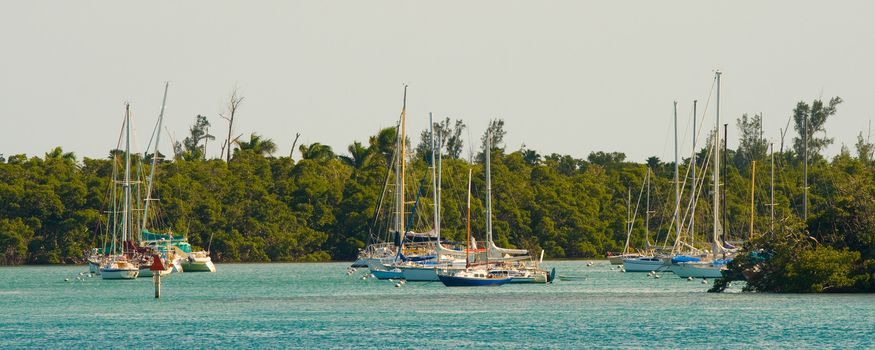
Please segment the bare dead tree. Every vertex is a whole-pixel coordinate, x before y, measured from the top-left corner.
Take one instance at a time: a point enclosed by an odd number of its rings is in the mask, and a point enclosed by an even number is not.
[[[232,139],[233,125],[236,113],[245,97],[239,95],[238,87],[235,87],[229,100],[226,112],[219,114],[221,117],[229,122],[228,131],[228,137],[224,148],[227,150],[226,157],[226,162],[230,162],[232,144],[233,140]]]
[[[300,136],[300,133],[296,133],[296,136],[293,142],[290,153],[290,159],[293,158],[293,154],[295,149],[296,144]]]

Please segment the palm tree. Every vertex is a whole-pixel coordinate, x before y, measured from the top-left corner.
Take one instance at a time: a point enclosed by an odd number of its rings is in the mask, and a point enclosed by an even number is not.
[[[541,163],[541,155],[539,155],[536,151],[529,149],[527,149],[522,151],[523,160],[528,164],[532,166],[535,166]]]
[[[75,163],[76,157],[73,152],[63,152],[62,147],[58,146],[51,151],[45,154],[45,160],[54,159],[59,159],[68,162]]]
[[[270,139],[265,138],[255,133],[251,133],[249,141],[237,141],[239,148],[234,150],[235,154],[239,151],[249,150],[256,154],[263,156],[267,155],[269,156],[276,151],[277,146],[276,146],[275,142]]]
[[[310,145],[302,144],[299,148],[303,159],[316,160],[321,161],[325,161],[336,157],[330,146],[321,144],[317,142]]]
[[[351,166],[355,169],[360,169],[364,167],[368,162],[371,157],[372,152],[370,147],[364,147],[360,142],[356,141],[354,143],[348,146],[348,150],[351,156],[342,155],[338,157],[346,164]]]
[[[398,130],[397,127],[389,127],[380,130],[377,135],[371,136],[369,140],[371,152],[374,153],[378,153],[383,155],[387,164],[391,163],[396,146],[397,134]]]

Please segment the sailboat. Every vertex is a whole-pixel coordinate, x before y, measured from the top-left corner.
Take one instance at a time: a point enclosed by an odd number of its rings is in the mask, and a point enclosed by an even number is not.
[[[139,269],[136,263],[129,260],[124,248],[119,248],[116,243],[118,234],[121,242],[125,242],[129,239],[132,218],[131,217],[131,173],[130,169],[131,165],[130,148],[130,106],[126,103],[125,110],[125,162],[124,179],[122,183],[123,190],[121,226],[120,231],[113,230],[113,237],[111,249],[111,253],[99,268],[99,273],[103,279],[136,279],[139,273]],[[112,209],[110,213],[110,218],[117,218],[118,210],[117,212],[118,203],[114,199],[116,190],[113,184],[112,192],[113,196]],[[116,228],[118,227],[118,223],[114,219],[110,226]]]
[[[663,260],[659,257],[654,255],[645,255],[635,254],[638,256],[633,256],[622,259],[623,270],[627,272],[649,272],[661,270],[665,268]],[[650,211],[649,204],[650,194],[651,170],[648,168],[644,181],[647,191],[647,201],[645,211],[646,218],[645,223],[645,241],[649,244],[649,219]],[[636,212],[629,216],[629,223],[625,251],[629,250],[629,241],[633,226],[634,220],[637,215],[637,204],[636,207]],[[640,192],[638,200],[640,204]],[[623,255],[629,255],[625,253]]]
[[[512,281],[513,277],[507,274],[492,273],[496,271],[490,269],[488,259],[488,254],[486,254],[486,261],[484,265],[478,266],[472,268],[472,262],[470,258],[472,237],[471,236],[470,214],[471,200],[471,171],[469,168],[468,185],[467,208],[467,235],[465,253],[466,257],[464,269],[444,269],[437,272],[438,279],[446,286],[451,287],[474,286],[496,286],[508,283]]]
[[[181,264],[181,256],[175,253],[178,251],[171,248],[173,244],[180,243],[180,240],[174,240],[172,236],[157,235],[149,231],[146,226],[149,221],[150,204],[158,199],[152,198],[152,190],[159,158],[159,146],[167,95],[169,87],[169,83],[165,83],[165,87],[161,107],[155,129],[152,136],[154,141],[154,147],[152,153],[151,167],[147,181],[140,231],[140,240],[139,245],[143,250],[144,253],[140,267],[139,277],[151,277],[155,274],[150,268],[153,264],[153,260],[156,256],[162,260],[162,265],[165,269],[158,272],[161,276],[175,272],[179,273],[183,271]]]
[[[402,279],[402,270],[394,265],[403,252],[403,242],[406,231],[404,219],[406,207],[404,203],[405,199],[404,191],[405,153],[405,128],[407,87],[405,84],[401,112],[396,130],[396,135],[395,139],[396,145],[393,157],[393,161],[394,175],[394,207],[395,207],[392,226],[389,231],[393,237],[392,241],[373,243],[361,252],[357,260],[364,260],[371,273],[378,279]],[[382,203],[382,194],[380,202],[375,213],[375,222]],[[390,172],[387,177],[383,193],[388,186]]]
[[[717,258],[721,253],[725,255],[726,251],[724,246],[721,242],[719,234],[720,228],[719,216],[720,208],[719,193],[720,193],[719,142],[720,138],[719,131],[720,93],[720,82],[721,72],[717,71],[715,74],[717,84],[716,107],[716,124],[714,142],[714,171],[713,221],[712,244],[712,248],[710,254],[704,260],[694,257],[685,257],[683,260],[677,257],[672,259],[671,271],[681,278],[722,278],[722,270],[726,270],[727,259],[723,259]]]
[[[625,229],[627,230],[627,234],[626,241],[623,252],[620,254],[613,254],[608,251],[607,257],[611,265],[623,265],[625,259],[637,258],[641,256],[641,254],[629,252],[629,244],[633,221],[632,217],[633,217],[631,205],[631,189],[627,189],[627,220]],[[636,209],[636,215],[637,213],[637,207]]]

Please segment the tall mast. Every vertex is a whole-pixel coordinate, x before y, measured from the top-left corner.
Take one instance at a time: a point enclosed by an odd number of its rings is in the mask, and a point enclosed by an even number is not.
[[[399,213],[400,219],[400,224],[402,243],[407,231],[404,220],[406,207],[404,202],[405,200],[405,189],[404,182],[406,166],[405,158],[406,158],[405,148],[406,134],[405,135],[406,127],[406,104],[407,84],[404,87],[404,94],[401,117],[400,149],[400,188],[398,192],[400,193],[400,209]]]
[[[751,179],[751,191],[750,210],[751,214],[750,215],[750,223],[749,240],[753,240],[754,230],[754,219],[755,215],[754,208],[754,189],[756,170],[756,161],[752,159],[752,164],[751,166],[752,170]]]
[[[441,224],[441,195],[442,177],[441,179],[442,171],[442,143],[438,141],[436,145],[438,155],[437,162],[437,186],[436,190],[437,194],[437,201],[436,205],[437,209],[437,228],[438,234],[440,234]],[[441,140],[441,130],[439,130],[437,135],[437,139]],[[437,237],[440,238],[440,236]]]
[[[713,178],[714,183],[713,210],[713,247],[715,250],[711,250],[716,254],[716,248],[718,247],[718,231],[720,223],[719,218],[720,208],[719,199],[720,174],[719,170],[720,156],[719,157],[720,149],[720,137],[719,132],[720,120],[719,116],[720,108],[720,81],[721,73],[719,70],[714,74],[717,81],[716,114],[716,115],[714,152],[714,174]]]
[[[648,166],[647,171],[646,179],[647,185],[646,208],[645,217],[645,238],[648,249],[650,248],[649,233],[650,206],[650,190],[651,174],[651,170]]]
[[[122,236],[122,245],[128,239],[129,229],[131,197],[130,180],[130,167],[131,163],[130,156],[130,106],[126,102],[125,109],[126,138],[125,151],[125,178],[123,183],[124,193],[123,215]]]
[[[809,160],[808,151],[808,120],[809,116],[803,115],[804,119],[803,124],[804,166],[803,171],[803,220],[807,226],[808,208],[808,158]],[[814,104],[812,103],[811,107],[810,114],[814,114]]]
[[[147,185],[146,197],[144,205],[143,215],[141,225],[141,231],[146,229],[146,225],[148,214],[149,205],[152,200],[151,196],[151,192],[153,184],[153,180],[157,164],[158,156],[158,148],[160,141],[160,137],[162,126],[167,94],[169,85],[169,82],[165,82],[165,88],[158,120],[155,138],[155,143],[152,158],[152,164],[149,175]]]
[[[694,242],[695,236],[695,221],[697,192],[696,191],[697,186],[696,175],[697,162],[696,161],[696,138],[697,130],[696,126],[697,112],[697,100],[693,100],[693,121],[692,144],[692,152],[690,164],[691,164],[692,178],[692,185],[691,189],[692,193],[691,198],[692,203],[691,207],[690,226],[690,243]]]
[[[466,253],[466,268],[470,268],[470,254],[471,232],[471,196],[471,181],[472,169],[469,168],[468,184],[467,205],[467,218],[466,222],[467,228]],[[487,255],[488,257],[488,250]]]
[[[439,217],[438,206],[439,208],[439,200],[437,190],[437,175],[435,149],[435,139],[432,115],[431,111],[429,114],[429,119],[431,143],[431,161],[433,190],[434,210],[434,227],[437,237],[437,245],[440,246]],[[436,249],[437,261],[440,262],[440,252]]]
[[[723,186],[727,188],[727,190],[722,191],[722,218],[723,224],[722,241],[725,242],[727,241],[727,236],[729,229],[728,216],[727,212],[728,206],[727,195],[728,191],[728,186]],[[724,175],[729,173],[728,172],[727,168],[728,164],[728,148],[727,144],[728,136],[728,124],[724,123],[723,154],[723,163],[722,171]],[[724,182],[728,182],[725,179]]]
[[[675,209],[675,219],[674,217],[675,225],[676,236],[679,240],[680,236],[680,222],[679,218],[680,200],[679,172],[678,140],[677,127],[677,101],[674,101],[673,105],[674,111],[674,131],[675,149],[674,176],[676,204]]]
[[[486,219],[487,243],[487,257],[488,255],[488,251],[492,244],[492,218],[491,195],[491,140],[491,131],[487,128],[487,134],[485,154],[485,160],[487,193],[486,202],[487,206]]]
[[[771,171],[770,188],[770,233],[773,233],[774,217],[774,208],[775,204],[774,197],[774,160],[773,145],[771,142],[770,145]]]

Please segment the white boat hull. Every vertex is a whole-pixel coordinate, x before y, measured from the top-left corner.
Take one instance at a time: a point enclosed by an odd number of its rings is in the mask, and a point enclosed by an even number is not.
[[[662,271],[667,270],[667,266],[665,266],[662,260],[657,258],[653,260],[644,260],[637,258],[632,259],[627,259],[623,260],[623,267],[626,272],[641,272]]]
[[[205,261],[195,261],[183,260],[182,266],[182,270],[190,272],[216,272],[216,268],[212,261],[209,260]]]
[[[103,279],[136,279],[139,274],[139,269],[132,268],[134,269],[100,269],[100,274]]]
[[[671,271],[675,273],[678,277],[685,278],[722,278],[722,272],[726,267],[722,265],[713,265],[709,263],[684,263],[672,264]]]

